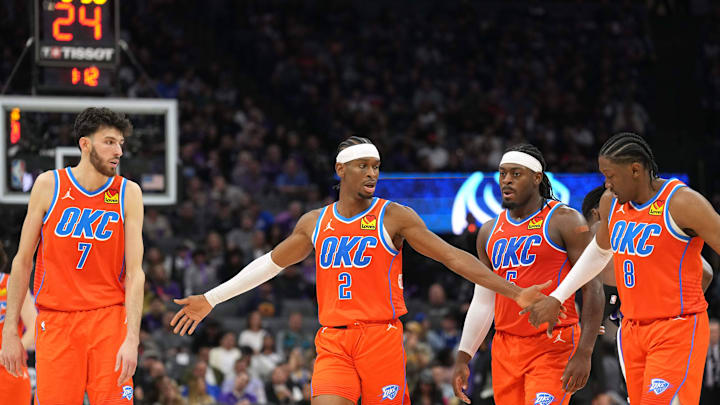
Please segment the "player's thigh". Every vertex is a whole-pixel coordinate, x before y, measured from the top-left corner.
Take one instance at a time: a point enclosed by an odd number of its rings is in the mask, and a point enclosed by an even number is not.
[[[77,312],[64,312],[40,311],[36,319],[36,374],[37,378],[36,401],[42,405],[82,403],[86,386],[87,376],[87,360],[86,343],[83,338],[83,334],[78,332]]]
[[[500,333],[495,333],[497,334],[493,337],[491,363],[492,383],[495,403],[500,404],[522,404],[525,396],[524,387],[524,383],[525,379],[524,375],[526,358],[516,350],[521,338],[514,337]]]
[[[0,402],[2,403],[24,405],[29,405],[31,400],[31,388],[30,379],[26,367],[23,367],[22,376],[18,377],[15,377],[8,373],[4,367],[0,366]]]
[[[528,344],[527,358],[532,360],[528,367],[528,372],[525,377],[525,397],[524,404],[535,405],[555,404],[560,405],[567,405],[570,400],[571,394],[563,390],[561,378],[568,362],[576,350],[580,334],[580,328],[576,325],[555,330],[553,339],[549,339],[543,335],[534,338],[532,343]]]
[[[617,336],[617,344],[620,364],[625,378],[627,389],[628,397],[632,403],[639,403],[643,393],[643,382],[645,371],[647,356],[644,339],[639,330],[640,326],[624,319]]]
[[[652,331],[655,343],[648,353],[644,378],[641,404],[666,404],[676,397],[682,405],[689,405],[698,404],[702,385],[702,380],[709,340],[709,328],[707,314],[703,313],[665,321]]]
[[[357,333],[356,331],[344,330],[329,328],[322,328],[318,331],[315,341],[317,354],[311,384],[312,403],[315,405],[320,404],[329,405],[329,403],[335,404],[341,398],[356,404],[361,392],[360,380],[346,344],[349,339],[347,335]]]
[[[362,404],[409,404],[409,394],[406,381],[406,358],[403,346],[403,332],[402,323],[396,320],[387,324],[374,325],[366,327],[358,350],[355,356],[355,362],[361,382],[362,398]]]
[[[113,306],[93,311],[88,315],[92,318],[87,320],[92,323],[94,332],[89,340],[88,355],[88,368],[89,372],[87,392],[91,404],[95,405],[116,404],[131,404],[133,400],[134,390],[132,379],[127,379],[118,386],[118,379],[122,370],[122,365],[115,371],[116,360],[118,351],[124,340],[126,335],[125,311],[123,306]]]

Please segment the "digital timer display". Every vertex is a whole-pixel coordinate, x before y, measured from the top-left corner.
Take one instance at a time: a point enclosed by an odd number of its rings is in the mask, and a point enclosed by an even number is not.
[[[36,48],[36,61],[38,65],[74,67],[95,65],[100,66],[114,66],[117,61],[118,18],[119,0],[36,0],[36,12],[35,27],[38,44]]]
[[[113,75],[111,69],[102,68],[94,66],[53,67],[43,67],[42,82],[41,90],[68,92],[79,92],[98,93],[108,91],[112,89],[113,80],[112,79]]]

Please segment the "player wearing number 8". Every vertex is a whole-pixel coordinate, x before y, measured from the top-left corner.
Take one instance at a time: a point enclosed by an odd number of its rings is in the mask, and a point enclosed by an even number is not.
[[[204,294],[175,301],[184,306],[171,321],[176,333],[193,332],[197,325],[215,305],[253,288],[275,276],[284,268],[304,260],[315,249],[320,328],[316,337],[317,356],[312,381],[312,404],[317,405],[342,405],[356,403],[361,396],[363,404],[410,404],[405,377],[405,355],[402,344],[402,324],[398,318],[407,312],[402,295],[402,247],[405,239],[420,253],[437,260],[467,279],[512,298],[522,307],[541,297],[540,290],[550,284],[521,288],[494,274],[472,255],[449,245],[430,231],[411,208],[374,197],[374,191],[379,175],[380,158],[378,150],[365,138],[351,137],[340,144],[335,166],[340,182],[339,200],[331,205],[309,212],[302,216],[291,235],[275,247],[273,251],[255,260],[229,281]]]
[[[627,380],[629,398],[632,404],[665,404],[677,399],[683,405],[698,404],[709,337],[707,307],[701,284],[703,271],[700,253],[705,240],[716,252],[720,252],[720,217],[705,198],[676,179],[661,179],[650,148],[643,138],[631,133],[622,133],[610,138],[602,148],[598,159],[600,171],[604,174],[606,190],[600,200],[599,208],[600,224],[595,237],[563,282],[550,296],[529,307],[531,323],[555,322],[560,302],[590,278],[598,274],[609,261],[613,259],[623,318],[618,340]]]
[[[11,282],[8,288],[7,324],[14,326],[3,330],[4,347],[0,360],[12,375],[21,365],[19,341],[14,327],[30,274],[34,249],[38,246],[34,285],[37,307],[36,336],[37,404],[81,403],[86,391],[92,403],[128,403],[132,398],[132,377],[136,363],[144,278],[142,267],[142,196],[138,185],[116,174],[124,140],[132,132],[132,126],[124,116],[103,108],[90,108],[80,113],[75,122],[75,132],[82,155],[78,166],[46,172],[39,176],[33,187],[23,228],[18,253],[13,262]]]

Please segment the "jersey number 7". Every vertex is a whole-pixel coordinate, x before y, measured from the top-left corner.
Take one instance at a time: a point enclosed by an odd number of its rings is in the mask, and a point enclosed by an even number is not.
[[[92,247],[92,243],[87,243],[79,242],[78,245],[78,251],[82,251],[80,258],[76,267],[76,269],[81,270],[84,266],[89,253]]]

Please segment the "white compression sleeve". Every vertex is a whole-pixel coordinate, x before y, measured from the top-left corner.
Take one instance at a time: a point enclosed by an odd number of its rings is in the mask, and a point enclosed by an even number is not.
[[[561,283],[550,295],[558,300],[562,303],[580,288],[600,273],[613,256],[611,249],[604,250],[600,248],[595,238],[593,238],[571,270]]]
[[[459,349],[473,357],[485,338],[491,326],[494,317],[495,301],[495,292],[486,288],[476,284],[472,301],[468,310],[464,324]]]
[[[245,267],[231,279],[203,294],[210,304],[214,307],[218,304],[256,287],[276,276],[283,268],[274,263],[271,257],[271,252],[268,253],[256,259]]]

